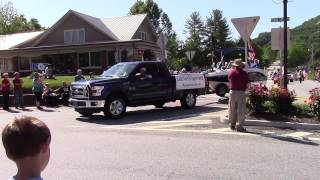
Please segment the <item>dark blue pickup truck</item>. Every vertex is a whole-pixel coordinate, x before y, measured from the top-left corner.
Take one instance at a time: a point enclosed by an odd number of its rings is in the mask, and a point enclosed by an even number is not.
[[[158,108],[160,108],[166,103],[172,101],[180,100],[183,108],[193,108],[196,103],[196,97],[204,92],[205,88],[205,80],[202,74],[190,73],[175,75],[170,74],[167,67],[164,63],[155,61],[146,61],[142,62],[130,62],[118,63],[102,73],[101,76],[95,78],[88,81],[80,81],[72,83],[71,88],[71,97],[69,101],[78,113],[84,116],[89,116],[94,113],[98,113],[102,111],[107,115],[113,118],[120,118],[125,112],[127,106],[134,106],[153,105]]]

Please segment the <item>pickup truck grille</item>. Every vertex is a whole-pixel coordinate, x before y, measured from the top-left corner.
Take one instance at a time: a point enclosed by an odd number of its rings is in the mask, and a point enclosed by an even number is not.
[[[83,98],[88,99],[89,97],[89,90],[88,86],[75,86],[77,85],[71,87],[71,97],[74,98]]]

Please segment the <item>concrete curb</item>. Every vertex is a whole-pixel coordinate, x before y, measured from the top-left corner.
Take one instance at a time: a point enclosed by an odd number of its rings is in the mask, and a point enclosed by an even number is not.
[[[279,122],[275,121],[259,120],[246,120],[244,124],[244,126],[259,126],[268,127],[285,128],[294,129],[311,130],[320,130],[320,124],[301,123],[291,122]],[[226,118],[224,118],[221,122],[225,123],[229,123],[229,120]]]

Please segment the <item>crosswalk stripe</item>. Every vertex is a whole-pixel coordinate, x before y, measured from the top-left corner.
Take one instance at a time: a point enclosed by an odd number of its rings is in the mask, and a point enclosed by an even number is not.
[[[208,124],[208,122],[188,122],[184,123],[170,124],[161,125],[149,126],[145,128],[153,129],[157,129],[166,128],[175,127],[189,125],[199,125],[197,124],[201,125],[204,124]]]
[[[283,135],[284,136],[294,137],[297,138],[307,136],[312,134],[313,133],[305,132],[294,132],[296,133],[291,133]]]

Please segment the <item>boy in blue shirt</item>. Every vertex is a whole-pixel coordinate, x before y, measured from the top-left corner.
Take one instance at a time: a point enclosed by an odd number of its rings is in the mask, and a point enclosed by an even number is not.
[[[15,118],[14,121],[6,125],[2,132],[2,140],[6,153],[7,157],[16,163],[18,169],[17,174],[8,180],[42,180],[41,176],[41,172],[45,169],[49,161],[50,157],[50,148],[51,134],[49,129],[45,123],[36,118],[32,117],[25,116],[20,118]]]

